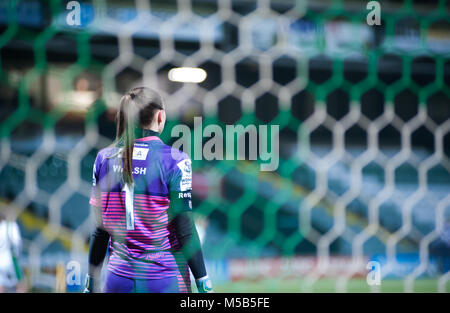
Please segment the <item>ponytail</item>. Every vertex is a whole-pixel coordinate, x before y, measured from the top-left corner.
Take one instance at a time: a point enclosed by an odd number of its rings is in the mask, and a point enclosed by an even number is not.
[[[137,129],[142,126],[146,126],[150,124],[157,109],[164,110],[162,99],[157,92],[145,87],[133,88],[129,93],[128,93],[123,96],[120,102],[120,107],[116,119],[117,125],[115,146],[122,146],[124,149],[119,150],[118,154],[122,153],[123,165],[123,183],[128,184],[132,186],[134,183],[132,165],[133,152]]]
[[[137,112],[129,107],[127,116],[125,118],[126,124],[124,125],[125,129],[124,141],[123,162],[123,177],[124,183],[128,183],[130,186],[134,183],[133,179],[132,170],[132,160],[134,147],[135,135],[135,130],[138,126],[136,122],[136,118]],[[129,106],[134,107],[130,100]]]

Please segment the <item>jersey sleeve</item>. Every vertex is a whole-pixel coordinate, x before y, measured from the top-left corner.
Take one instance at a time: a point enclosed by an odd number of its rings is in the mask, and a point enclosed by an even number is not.
[[[168,188],[169,186],[169,195],[171,203],[170,206],[174,213],[184,211],[192,210],[192,201],[191,197],[192,187],[192,163],[189,157],[185,156],[185,157],[178,161],[175,166],[169,179]]]
[[[101,207],[101,195],[99,183],[99,171],[101,164],[100,158],[98,154],[94,163],[93,168],[93,174],[92,189],[89,204],[96,207]]]

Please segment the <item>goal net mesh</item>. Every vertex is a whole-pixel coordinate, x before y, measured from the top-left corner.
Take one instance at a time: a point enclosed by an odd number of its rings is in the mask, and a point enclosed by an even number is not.
[[[86,272],[89,235],[92,228],[89,204],[93,162],[98,151],[113,142],[115,109],[122,94],[133,87],[144,85],[160,91],[166,102],[168,122],[161,138],[169,145],[176,140],[171,131],[176,125],[187,125],[192,131],[192,151],[201,151],[210,138],[201,132],[209,125],[217,125],[225,131],[227,125],[279,126],[278,146],[269,141],[268,146],[279,150],[279,164],[275,171],[260,171],[264,160],[225,158],[216,161],[193,157],[193,206],[208,271],[217,291],[244,292],[361,291],[449,291],[450,207],[450,31],[449,8],[447,1],[380,1],[380,25],[368,25],[377,20],[366,1],[274,1],[189,0],[167,1],[21,1],[0,2],[0,209],[10,219],[18,219],[23,242],[19,261],[30,291],[80,290]],[[200,83],[186,83],[169,80],[168,71],[180,67],[202,68],[207,78]],[[66,272],[76,269],[78,263],[81,281],[64,282]],[[369,283],[380,268],[381,285]],[[195,128],[194,117],[201,117],[202,125]]]

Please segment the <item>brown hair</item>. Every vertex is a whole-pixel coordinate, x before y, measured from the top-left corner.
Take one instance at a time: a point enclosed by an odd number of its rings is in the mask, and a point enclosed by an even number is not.
[[[122,153],[123,157],[123,179],[124,183],[133,184],[132,165],[132,155],[134,147],[134,142],[136,138],[136,131],[140,128],[147,126],[151,123],[157,110],[164,110],[164,104],[161,96],[155,91],[149,88],[143,87],[138,87],[132,89],[123,96],[120,101],[120,106],[116,116],[116,138],[115,145],[123,145],[124,148]]]

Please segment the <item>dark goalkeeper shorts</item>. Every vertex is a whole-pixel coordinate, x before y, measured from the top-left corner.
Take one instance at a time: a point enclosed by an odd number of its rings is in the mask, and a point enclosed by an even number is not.
[[[103,291],[107,293],[179,293],[180,291],[178,278],[175,276],[165,278],[157,279],[134,279],[126,277],[120,276],[109,271],[107,273],[105,285]]]

